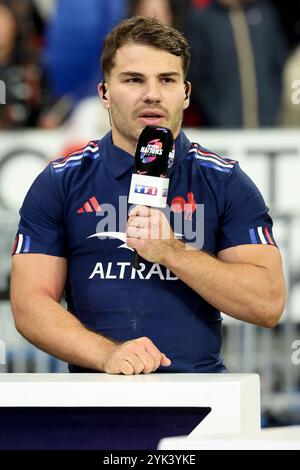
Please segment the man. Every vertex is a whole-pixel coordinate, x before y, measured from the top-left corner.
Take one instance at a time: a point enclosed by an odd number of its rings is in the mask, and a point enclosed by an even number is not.
[[[111,117],[112,131],[100,141],[91,141],[85,149],[51,163],[32,185],[20,210],[21,220],[14,248],[11,297],[16,326],[19,332],[35,345],[70,364],[70,371],[102,371],[115,374],[122,373],[126,375],[155,372],[222,372],[226,370],[220,357],[221,339],[221,311],[241,320],[268,327],[275,325],[283,310],[285,293],[280,255],[272,236],[272,223],[260,193],[235,162],[220,157],[189,141],[180,129],[183,112],[188,106],[191,87],[185,80],[190,58],[187,42],[179,32],[154,19],[135,17],[119,24],[107,37],[102,56],[102,66],[105,79],[99,86],[99,93]],[[205,206],[203,249],[187,249],[186,242],[175,237],[165,214],[161,210],[138,206],[131,210],[129,219],[122,222],[120,197],[127,198],[134,165],[134,154],[138,138],[143,128],[152,124],[170,128],[175,138],[175,159],[171,169],[168,202],[184,219],[195,218],[197,203]],[[99,230],[104,214],[111,207],[115,207],[117,224],[114,230]],[[142,271],[136,271],[130,266],[132,255],[130,248],[135,249],[143,259]],[[65,287],[68,310],[59,304]],[[169,238],[160,234],[169,231]],[[179,204],[189,198],[189,204]]]

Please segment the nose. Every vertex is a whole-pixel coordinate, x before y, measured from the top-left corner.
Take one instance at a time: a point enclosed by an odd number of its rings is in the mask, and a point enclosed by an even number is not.
[[[159,84],[156,80],[150,80],[145,84],[144,101],[146,103],[157,103],[161,101],[161,96]]]

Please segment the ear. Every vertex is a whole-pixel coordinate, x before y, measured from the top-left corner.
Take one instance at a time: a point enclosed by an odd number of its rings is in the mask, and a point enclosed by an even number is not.
[[[190,82],[186,80],[185,80],[184,84],[185,88],[185,96],[184,105],[184,109],[187,109],[189,107],[190,101],[190,97],[192,89],[192,86]]]
[[[106,108],[104,109],[108,109],[110,108],[110,104],[109,93],[107,83],[102,81],[98,85],[98,93],[103,105]]]

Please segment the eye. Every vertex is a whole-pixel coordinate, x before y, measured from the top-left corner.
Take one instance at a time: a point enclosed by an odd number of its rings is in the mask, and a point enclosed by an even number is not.
[[[127,78],[126,83],[142,83],[142,79],[138,77],[133,77],[128,79]]]
[[[169,77],[164,77],[162,80],[166,83],[174,83],[175,81],[173,78]]]

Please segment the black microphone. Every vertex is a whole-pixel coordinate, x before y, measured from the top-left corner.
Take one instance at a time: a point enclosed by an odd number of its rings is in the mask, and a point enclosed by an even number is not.
[[[132,176],[131,184],[128,202],[132,204],[144,205],[152,207],[158,207],[162,208],[166,207],[168,188],[169,184],[168,171],[173,162],[174,154],[172,154],[174,143],[173,133],[168,128],[153,126],[146,126],[140,134],[135,153],[135,172]],[[140,267],[140,257],[135,249],[132,261],[132,265],[137,271]]]

